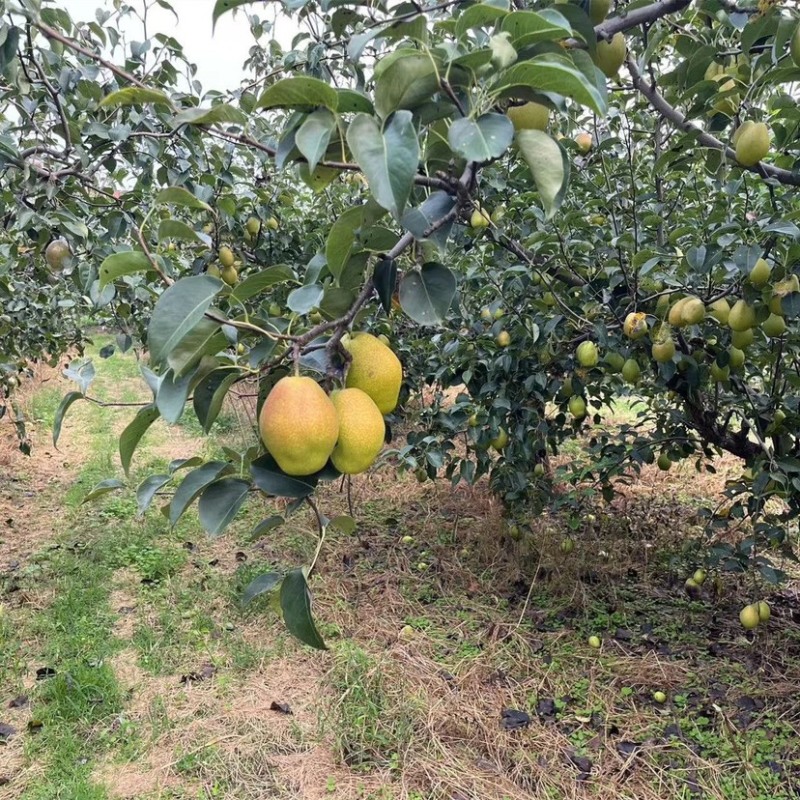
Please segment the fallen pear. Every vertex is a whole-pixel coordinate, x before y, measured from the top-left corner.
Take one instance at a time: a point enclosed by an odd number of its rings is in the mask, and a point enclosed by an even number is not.
[[[758,604],[750,604],[741,609],[739,616],[740,623],[745,629],[750,630],[754,629],[759,624],[760,620]]]

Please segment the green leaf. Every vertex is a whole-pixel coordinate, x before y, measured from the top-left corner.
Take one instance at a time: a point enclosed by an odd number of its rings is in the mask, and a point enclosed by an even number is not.
[[[254,541],[262,537],[267,533],[285,523],[285,517],[278,515],[273,515],[261,521],[252,531],[248,537],[248,541]]]
[[[418,239],[425,239],[427,233],[434,224],[442,219],[450,213],[455,205],[456,199],[443,191],[438,191],[430,194],[420,206],[408,209],[403,215],[402,224],[408,230]],[[454,219],[438,228],[434,233],[429,235],[430,240],[434,242],[441,253],[445,250],[448,237],[454,221]]]
[[[214,6],[212,14],[212,32],[215,28],[216,22],[222,14],[239,7],[249,2],[253,2],[253,0],[217,0]]]
[[[240,478],[228,477],[210,484],[203,492],[198,503],[198,511],[201,524],[206,532],[212,536],[219,536],[233,520],[247,496],[250,486],[249,482]]]
[[[308,110],[322,106],[336,112],[338,104],[338,98],[336,90],[325,82],[312,77],[298,76],[283,79],[268,87],[261,96],[257,104],[257,108],[279,108]]]
[[[82,504],[92,501],[121,488],[125,487],[125,483],[119,479],[111,478],[102,481],[95,485],[91,491],[84,497]]]
[[[320,108],[308,115],[295,134],[295,144],[307,161],[310,171],[313,172],[326,151],[332,134],[336,126],[336,118],[332,112],[326,108]]]
[[[254,599],[263,594],[271,592],[278,588],[283,578],[283,573],[265,573],[258,576],[249,583],[242,593],[241,603],[245,606],[252,602]]]
[[[273,285],[295,279],[294,271],[287,265],[279,264],[267,268],[249,276],[235,286],[231,293],[232,298],[241,301],[248,300]]]
[[[569,181],[569,161],[565,152],[556,141],[542,131],[536,130],[522,130],[517,133],[517,143],[521,153],[530,169],[537,187],[548,220],[552,218],[564,199]]]
[[[330,229],[326,243],[326,249],[325,253],[328,268],[332,275],[338,279],[354,251],[356,231],[362,226],[364,217],[363,207],[355,206],[342,213]]]
[[[392,299],[395,290],[398,272],[396,262],[392,259],[385,258],[380,260],[374,269],[373,280],[376,291],[387,316],[391,311]]]
[[[488,26],[494,26],[495,22],[508,14],[508,9],[499,7],[497,5],[486,3],[479,3],[469,7],[460,14],[456,21],[455,31],[458,38],[462,37],[468,30],[476,28],[482,28]]]
[[[312,494],[317,484],[318,479],[314,476],[300,477],[289,476],[282,472],[270,454],[266,454],[250,464],[252,479],[256,486],[264,493],[270,496],[285,497],[300,499]]]
[[[339,114],[348,113],[359,113],[374,114],[374,108],[371,101],[361,93],[351,89],[342,88],[336,90],[337,96],[337,110]]]
[[[179,342],[169,353],[166,360],[175,377],[180,378],[195,367],[206,357],[214,355],[225,348],[228,344],[228,339],[222,331],[219,323],[204,316]]]
[[[139,272],[153,270],[153,265],[145,253],[140,251],[127,251],[113,254],[105,258],[99,267],[99,280],[101,289],[118,277]]]
[[[303,570],[295,569],[286,574],[281,585],[280,596],[281,606],[285,623],[289,631],[302,642],[316,649],[327,650],[326,646],[315,626],[311,612],[311,598]]]
[[[483,115],[476,120],[465,118],[458,119],[451,124],[448,134],[448,141],[452,150],[468,160],[483,163],[499,158],[508,148],[513,140],[514,128],[510,119],[503,114],[489,113]]]
[[[169,424],[175,424],[182,415],[188,398],[194,376],[191,371],[177,378],[172,369],[168,369],[160,382],[156,397],[156,404],[161,416]]]
[[[313,309],[319,306],[324,293],[324,287],[320,284],[315,283],[300,287],[290,292],[287,298],[287,305],[290,310],[298,314],[307,314]]]
[[[158,241],[161,242],[170,239],[189,241],[199,241],[208,244],[208,240],[205,237],[183,222],[176,219],[165,219],[160,222],[157,235]]]
[[[517,51],[538,42],[566,39],[572,35],[572,28],[567,20],[553,9],[546,9],[547,14],[530,11],[515,11],[505,16],[502,22],[501,30],[510,34],[512,44]]]
[[[337,319],[342,316],[351,308],[356,296],[353,291],[339,287],[333,286],[326,286],[324,292],[321,302],[319,304],[319,309],[325,318],[330,320]]]
[[[374,94],[375,98],[375,107],[379,115],[384,119],[399,109],[413,109],[432,98],[439,88],[438,77],[435,63],[430,56],[415,52],[399,52],[399,55],[383,70],[376,77]]]
[[[374,118],[363,114],[356,116],[347,130],[347,142],[357,162],[368,179],[371,193],[378,203],[396,218],[400,217],[411,191],[419,160],[419,146],[412,115],[409,111],[398,111],[391,117],[383,132]]]
[[[505,95],[512,94],[515,87],[525,87],[540,91],[553,92],[573,99],[601,115],[607,111],[607,100],[604,85],[600,88],[587,77],[568,56],[554,53],[548,53],[523,62],[519,62],[503,72],[496,81],[495,88]]]
[[[221,409],[225,397],[230,387],[241,375],[239,370],[219,369],[212,372],[200,381],[193,391],[193,407],[196,415],[205,433],[209,432]]]
[[[224,284],[216,278],[206,275],[199,275],[181,279],[164,291],[156,304],[149,323],[147,340],[152,365],[162,364],[172,350],[192,329],[203,317],[213,300]]]
[[[136,494],[139,516],[143,515],[150,505],[157,492],[170,482],[172,476],[161,474],[149,476],[137,487]]]
[[[169,204],[204,210],[211,211],[211,206],[196,197],[186,189],[182,187],[169,187],[159,191],[154,200],[154,204],[158,205]]]
[[[172,121],[173,128],[177,128],[183,125],[198,125],[227,123],[241,125],[247,121],[246,115],[229,104],[223,103],[208,108],[192,108],[182,111],[175,116]]]
[[[155,103],[169,106],[171,103],[169,99],[163,92],[149,88],[142,88],[133,86],[123,88],[110,93],[99,103],[99,107],[121,106],[125,106],[150,103]]]
[[[399,297],[402,308],[413,320],[422,325],[437,325],[443,321],[455,295],[456,287],[456,278],[449,269],[437,263],[432,262],[424,265],[421,270],[407,273],[400,284]]]
[[[340,173],[338,169],[322,166],[317,166],[312,172],[304,161],[298,165],[299,176],[304,183],[316,193],[321,192],[337,178]]]
[[[64,416],[73,403],[80,399],[86,399],[83,392],[73,391],[66,394],[61,401],[55,413],[53,427],[53,445],[57,448],[57,443],[61,432]]]
[[[171,526],[175,526],[182,515],[188,507],[196,498],[204,488],[232,470],[230,465],[224,462],[216,461],[211,461],[188,473],[177,489],[169,505],[169,512],[168,516]]]
[[[119,436],[119,451],[121,463],[126,475],[128,475],[133,454],[142,437],[152,424],[159,416],[159,410],[152,404],[141,408],[134,418]]]

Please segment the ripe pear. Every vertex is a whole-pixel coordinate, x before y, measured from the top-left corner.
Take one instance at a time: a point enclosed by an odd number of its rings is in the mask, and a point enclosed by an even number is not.
[[[731,334],[731,344],[738,349],[743,350],[749,346],[754,340],[754,331],[751,327],[743,331],[733,331]]]
[[[741,609],[739,617],[741,625],[748,630],[755,628],[760,623],[758,604],[750,604]]]
[[[596,26],[602,23],[608,14],[612,0],[590,0],[588,13],[592,24]]]
[[[503,330],[497,335],[495,340],[497,345],[502,348],[508,347],[511,342],[511,337],[508,331]]]
[[[693,325],[698,324],[705,318],[705,308],[702,300],[696,297],[688,297],[681,309],[682,320],[684,325]]]
[[[262,439],[268,451],[286,474],[296,476],[311,475],[324,467],[335,447],[339,434],[339,422],[336,408],[330,398],[311,377],[287,376],[278,381],[268,395],[262,407],[259,417],[259,426]]]
[[[599,360],[599,357],[597,345],[591,341],[584,341],[579,344],[576,350],[576,357],[578,362],[582,367],[589,368],[596,366]]]
[[[719,322],[724,325],[728,324],[728,319],[730,311],[730,306],[725,298],[720,298],[712,303],[710,306],[710,315]]]
[[[792,274],[786,279],[777,283],[773,288],[773,295],[769,303],[769,308],[772,313],[783,316],[784,312],[782,302],[785,297],[789,295],[800,291],[800,280],[796,274]]]
[[[51,241],[47,246],[45,250],[45,259],[52,273],[60,273],[70,256],[70,249],[68,243],[62,238]]]
[[[506,112],[506,116],[512,121],[515,131],[532,129],[544,131],[547,127],[549,119],[549,109],[545,106],[535,102],[528,102],[523,105],[509,107]]]
[[[616,75],[625,59],[626,53],[625,37],[619,32],[614,35],[610,41],[601,40],[597,42],[595,58],[595,64],[608,78],[612,78]]]
[[[474,209],[470,217],[470,224],[472,228],[477,230],[485,228],[490,225],[490,214],[482,207]]]
[[[699,598],[701,594],[701,586],[692,578],[690,578],[685,581],[684,585],[684,589],[686,593],[691,599],[695,600]]]
[[[276,217],[271,216],[267,219],[266,224],[267,228],[273,231],[279,229],[279,223]]]
[[[575,545],[573,538],[567,537],[561,542],[560,547],[561,552],[568,555],[574,550]]]
[[[787,328],[785,319],[781,316],[771,313],[767,319],[761,324],[761,328],[765,335],[771,338],[776,338],[784,334]]]
[[[692,577],[695,582],[699,585],[703,585],[705,581],[707,576],[705,571],[701,569],[697,569],[694,573]]]
[[[769,620],[771,615],[770,607],[767,602],[762,600],[757,603],[758,614],[760,622],[765,622]]]
[[[685,325],[683,314],[683,309],[689,299],[687,296],[678,300],[672,305],[668,314],[667,320],[669,324],[675,327],[681,327]]]
[[[728,321],[728,325],[732,331],[744,331],[754,327],[756,320],[754,309],[749,305],[743,299],[739,299],[730,310]]]
[[[648,328],[645,314],[641,312],[631,312],[626,317],[623,326],[623,332],[630,338],[635,340],[643,337],[647,332]]]
[[[735,147],[736,158],[739,163],[745,166],[753,166],[763,159],[769,151],[770,139],[769,130],[765,124],[758,122],[746,127],[738,136]]]
[[[587,410],[585,401],[580,395],[573,395],[569,401],[568,406],[570,414],[577,420],[581,420],[586,416]]]
[[[226,268],[233,267],[235,259],[234,254],[230,248],[226,246],[222,246],[219,250],[218,255],[219,260],[223,267]]]
[[[589,646],[596,649],[600,648],[602,644],[601,640],[598,636],[594,635],[589,637],[588,642]]]
[[[751,270],[748,277],[749,282],[755,287],[760,288],[766,285],[770,279],[771,271],[771,267],[765,259],[759,258]]]
[[[718,94],[727,94],[722,98],[716,99],[712,107],[715,112],[721,113],[732,117],[737,111],[740,101],[739,93],[728,94],[737,87],[735,81],[727,76],[728,75],[723,72],[712,77],[711,79],[719,83]]]
[[[366,332],[359,332],[343,338],[342,343],[352,357],[348,370],[345,384],[347,388],[359,388],[371,397],[382,414],[391,413],[397,406],[403,376],[402,365],[394,352],[376,337]]]
[[[246,230],[249,235],[253,238],[257,236],[260,230],[261,226],[261,222],[257,217],[251,216],[246,222]]]
[[[206,270],[206,274],[219,278],[221,277],[221,273],[219,267],[215,264],[209,264]]]
[[[652,344],[651,353],[655,361],[661,363],[665,363],[672,360],[676,351],[675,342],[672,338],[657,340]]]
[[[660,691],[655,691],[653,694],[653,701],[659,704],[663,704],[667,702],[667,696],[664,692]]]
[[[729,360],[729,366],[733,369],[738,369],[743,366],[745,359],[745,355],[744,351],[732,345],[728,348]]]
[[[220,272],[220,276],[223,281],[230,286],[234,286],[238,281],[238,272],[234,266],[224,266]]]
[[[331,454],[331,460],[336,469],[343,474],[358,474],[367,470],[373,463],[383,447],[385,435],[385,425],[383,416],[373,400],[362,389],[352,388],[332,392],[330,398],[336,410],[339,429],[338,440]]]
[[[575,142],[579,151],[584,154],[589,152],[592,147],[593,143],[592,135],[587,132],[580,132],[575,138]]]

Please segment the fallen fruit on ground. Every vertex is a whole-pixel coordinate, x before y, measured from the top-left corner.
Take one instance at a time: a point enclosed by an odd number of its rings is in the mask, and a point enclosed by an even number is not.
[[[567,537],[561,542],[560,547],[561,551],[565,554],[569,554],[573,551],[575,546],[574,542],[571,538]]]
[[[595,635],[589,637],[588,642],[589,646],[596,649],[600,648],[602,643],[600,638]]]
[[[764,622],[768,621],[771,615],[771,611],[770,607],[767,602],[762,600],[758,602],[757,606],[759,619],[760,622]]]
[[[339,428],[338,439],[331,455],[331,460],[336,469],[343,474],[358,474],[367,470],[374,462],[383,447],[385,436],[385,425],[383,416],[371,397],[360,389],[354,387],[332,392],[331,400],[336,410]]]
[[[686,593],[690,598],[694,600],[699,598],[701,593],[701,586],[692,578],[690,578],[685,581],[684,585],[684,589]]]
[[[371,397],[382,414],[391,413],[397,406],[403,376],[402,365],[393,351],[376,337],[366,332],[358,332],[342,339],[342,344],[352,357],[347,373],[345,384],[347,388],[359,388]]]
[[[705,581],[707,576],[705,571],[701,569],[697,569],[693,574],[692,578],[697,584],[702,586]]]
[[[759,624],[760,620],[758,604],[751,604],[742,608],[739,615],[740,623],[745,629],[750,630],[754,628]]]
[[[259,426],[262,439],[268,451],[286,474],[294,476],[306,476],[317,472],[325,466],[336,444],[339,434],[338,412],[330,398],[313,378],[301,376],[287,376],[278,381],[268,395],[259,415]]]
[[[653,700],[659,704],[663,704],[667,702],[667,697],[665,693],[661,691],[657,691],[653,693]]]

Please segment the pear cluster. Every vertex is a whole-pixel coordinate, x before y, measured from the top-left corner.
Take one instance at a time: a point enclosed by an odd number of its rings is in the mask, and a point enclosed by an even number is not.
[[[277,382],[265,400],[259,416],[260,434],[265,446],[283,472],[292,476],[309,476],[322,470],[329,460],[341,474],[358,474],[367,470],[375,461],[383,446],[385,435],[384,415],[396,409],[402,378],[402,366],[393,351],[379,339],[365,331],[343,338],[343,344],[352,358],[344,386],[328,395],[313,378],[302,376],[287,376]]]

